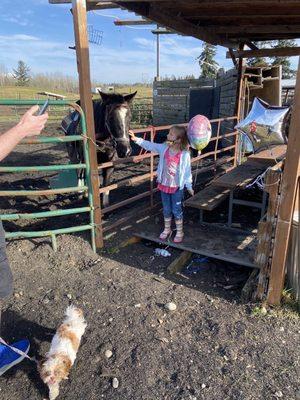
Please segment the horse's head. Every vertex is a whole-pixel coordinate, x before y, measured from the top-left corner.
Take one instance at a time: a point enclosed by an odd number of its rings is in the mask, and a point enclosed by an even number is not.
[[[99,91],[100,95],[105,106],[105,127],[109,132],[111,136],[113,143],[118,155],[121,159],[130,155],[131,151],[130,141],[128,131],[129,131],[131,116],[130,104],[137,92],[128,95],[114,94],[110,94],[104,93]]]

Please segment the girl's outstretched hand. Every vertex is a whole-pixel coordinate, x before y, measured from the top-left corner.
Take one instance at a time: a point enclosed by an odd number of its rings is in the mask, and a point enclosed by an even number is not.
[[[134,132],[130,130],[128,131],[130,138],[131,136],[131,140],[135,142],[137,138],[134,133]]]
[[[194,190],[193,189],[189,189],[188,192],[190,195],[190,196],[194,196]]]

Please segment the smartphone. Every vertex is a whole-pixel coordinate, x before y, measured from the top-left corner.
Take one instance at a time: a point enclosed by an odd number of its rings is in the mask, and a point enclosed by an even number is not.
[[[49,105],[49,100],[47,99],[44,104],[40,107],[40,110],[39,110],[37,115],[39,116],[45,113]]]

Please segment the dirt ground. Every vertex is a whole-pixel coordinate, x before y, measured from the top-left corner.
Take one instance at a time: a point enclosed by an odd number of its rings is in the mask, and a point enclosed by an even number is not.
[[[288,308],[282,310],[272,309],[264,316],[254,304],[243,304],[240,299],[240,292],[250,273],[249,269],[209,260],[203,263],[195,260],[194,274],[188,270],[176,275],[167,274],[166,267],[180,253],[172,248],[170,258],[154,257],[154,245],[143,242],[122,247],[121,243],[133,234],[134,228],[129,227],[108,238],[104,250],[95,255],[90,248],[87,234],[67,235],[58,237],[58,252],[53,252],[49,239],[9,241],[8,255],[15,278],[14,293],[3,305],[2,322],[2,335],[9,343],[27,336],[31,343],[31,355],[38,358],[46,353],[56,328],[61,323],[66,306],[71,303],[83,308],[88,327],[68,381],[62,382],[60,399],[69,400],[91,400],[95,399],[118,400],[243,400],[300,399],[299,373],[300,369],[300,334],[299,315]],[[34,400],[47,398],[47,391],[40,379],[32,362],[24,361],[0,378],[0,400]],[[6,199],[1,202],[1,212],[40,210],[63,206],[69,207],[80,201],[71,196],[49,199]],[[43,164],[64,159],[65,155],[55,148],[51,151],[36,147],[31,154],[20,148],[7,162],[32,165],[42,160]],[[1,176],[1,187],[47,187],[49,175],[40,173],[37,180],[23,174]],[[50,220],[29,222],[34,229],[47,228]],[[4,225],[9,230],[19,229],[26,225],[11,222]],[[52,219],[50,227],[60,227],[70,221]],[[177,306],[176,311],[167,311],[164,305],[173,301]],[[115,220],[125,215],[127,210],[106,217]],[[112,357],[107,359],[104,354],[107,349],[112,350]],[[113,377],[119,380],[118,389],[112,386]]]

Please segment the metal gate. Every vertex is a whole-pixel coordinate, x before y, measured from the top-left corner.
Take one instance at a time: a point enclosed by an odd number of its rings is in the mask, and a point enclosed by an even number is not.
[[[89,224],[83,225],[71,226],[66,228],[35,231],[6,232],[6,239],[21,238],[51,237],[53,250],[57,250],[56,235],[90,230],[91,234],[91,244],[94,251],[96,251],[95,240],[95,228],[93,210],[93,202],[90,164],[88,148],[89,144],[86,133],[87,132],[86,125],[85,116],[82,109],[76,103],[71,103],[65,100],[49,100],[49,106],[63,106],[71,107],[80,113],[81,134],[70,136],[41,136],[25,138],[20,144],[25,144],[29,145],[38,144],[63,143],[81,141],[83,146],[84,163],[76,164],[65,164],[38,166],[0,166],[0,173],[12,173],[29,172],[34,173],[44,171],[56,171],[84,169],[86,178],[85,186],[67,187],[63,187],[58,189],[36,190],[0,190],[0,197],[46,196],[52,195],[81,192],[87,192],[88,206],[66,209],[29,213],[0,214],[1,221],[10,221],[24,219],[34,219],[54,217],[84,213],[89,213]],[[0,106],[23,106],[42,105],[44,100],[16,100],[0,99]]]

